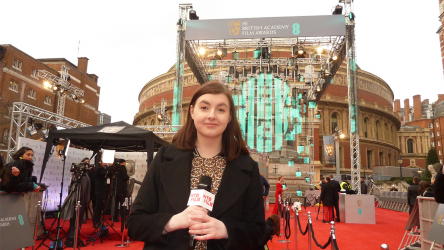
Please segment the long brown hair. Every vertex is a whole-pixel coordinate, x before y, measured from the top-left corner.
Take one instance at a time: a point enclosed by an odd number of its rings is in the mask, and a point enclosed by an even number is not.
[[[418,192],[421,197],[423,193],[423,192],[427,190],[427,189],[431,187],[430,186],[429,182],[425,181],[426,180],[421,180],[419,183],[419,185]]]
[[[276,235],[278,238],[280,235],[280,220],[279,216],[275,214],[271,214],[267,219],[267,220],[271,220],[273,223],[273,234],[271,235]]]
[[[186,121],[173,138],[172,142],[175,147],[181,150],[191,150],[196,147],[195,143],[197,138],[197,133],[190,111],[191,106],[195,106],[197,99],[203,95],[208,94],[225,94],[229,101],[231,119],[222,135],[222,151],[227,161],[231,161],[237,157],[242,153],[249,155],[248,150],[243,139],[239,124],[236,115],[234,102],[230,92],[227,87],[222,84],[218,81],[212,81],[202,85],[192,97],[189,107]]]

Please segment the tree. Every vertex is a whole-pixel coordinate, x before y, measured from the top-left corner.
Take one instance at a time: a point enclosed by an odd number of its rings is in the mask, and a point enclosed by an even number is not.
[[[428,166],[439,162],[438,156],[436,151],[435,148],[431,148],[428,153],[426,159],[426,164],[424,174],[425,177],[430,178],[431,178],[431,174],[429,170],[428,171]]]

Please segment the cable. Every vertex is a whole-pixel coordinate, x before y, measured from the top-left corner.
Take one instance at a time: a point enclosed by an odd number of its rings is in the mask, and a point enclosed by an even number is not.
[[[331,234],[327,242],[323,245],[319,244],[316,239],[314,233],[313,228],[311,225],[310,230],[312,234],[312,237],[316,245],[322,249],[324,249],[330,244],[332,239]]]

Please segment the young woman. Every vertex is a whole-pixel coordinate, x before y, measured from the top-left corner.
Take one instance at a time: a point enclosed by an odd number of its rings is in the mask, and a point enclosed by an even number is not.
[[[28,147],[21,147],[12,157],[13,161],[9,162],[6,166],[8,172],[10,171],[13,175],[3,180],[3,189],[8,192],[25,192],[32,191],[37,192],[40,190],[40,186],[35,183],[36,181],[31,178],[33,170],[33,164],[32,160],[34,151]],[[15,175],[18,170],[19,174]]]
[[[419,184],[419,188],[418,193],[419,191],[419,196],[426,197],[434,197],[432,188],[430,184],[426,181],[422,180]]]
[[[279,200],[279,195],[282,198],[283,191],[287,190],[288,188],[287,186],[284,190],[282,184],[284,180],[284,178],[285,177],[281,176],[279,177],[278,178],[278,183],[276,185],[276,189],[275,196],[276,200],[273,209],[272,214],[278,214]]]
[[[144,249],[188,249],[190,234],[194,234],[196,240],[194,249],[254,249],[262,237],[265,226],[263,201],[258,166],[250,156],[243,140],[237,119],[233,100],[229,90],[219,82],[213,81],[201,86],[192,97],[186,122],[173,138],[173,145],[162,147],[151,164],[132,208],[132,212],[128,219],[128,233],[131,238],[145,242]],[[204,208],[196,206],[187,206],[190,190],[196,188],[201,176],[210,176],[212,180],[211,193],[216,194],[213,209],[210,213]]]
[[[280,221],[279,216],[275,214],[272,214],[267,218],[266,223],[266,227],[262,238],[260,241],[256,250],[260,250],[269,249],[267,245],[266,249],[265,246],[268,242],[270,239],[271,241],[273,236],[279,237],[280,235]]]

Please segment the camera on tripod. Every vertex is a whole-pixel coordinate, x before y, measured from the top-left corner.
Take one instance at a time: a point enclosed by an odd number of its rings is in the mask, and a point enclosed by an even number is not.
[[[86,174],[86,172],[91,171],[90,165],[89,164],[85,162],[82,162],[78,164],[74,163],[73,162],[70,171],[71,172],[73,172],[73,177],[74,181],[76,181],[80,179],[80,178]]]

